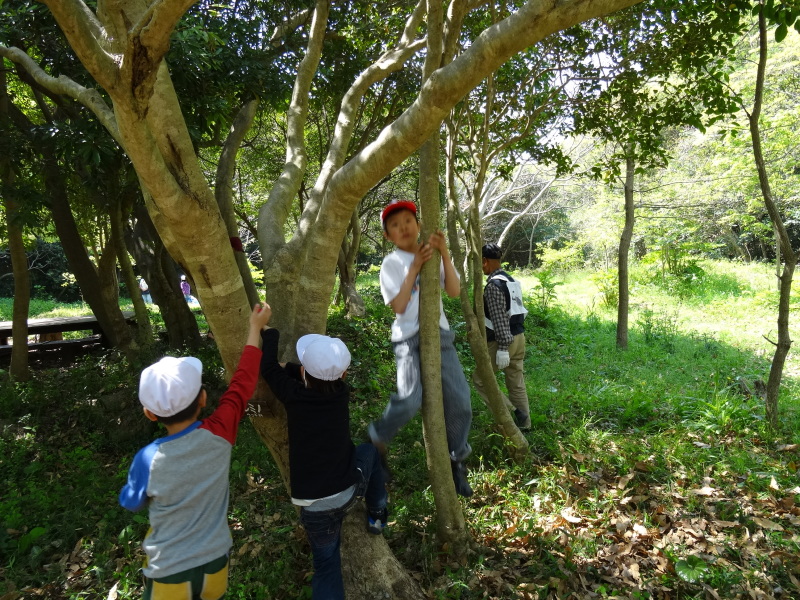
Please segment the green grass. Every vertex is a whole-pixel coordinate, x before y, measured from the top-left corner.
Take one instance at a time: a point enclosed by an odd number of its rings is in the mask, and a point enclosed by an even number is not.
[[[770,432],[764,425],[763,401],[745,392],[767,376],[772,349],[765,339],[776,322],[774,276],[768,266],[702,261],[703,277],[681,288],[634,270],[629,351],[615,348],[615,313],[598,307],[596,287],[586,272],[563,276],[555,304],[545,311],[535,309],[535,276],[519,274],[533,306],[526,324],[526,377],[532,411],[531,458],[514,465],[487,409],[474,394],[473,453],[469,461],[475,496],[462,503],[474,543],[468,563],[456,564],[439,554],[435,542],[434,504],[427,482],[420,418],[403,428],[389,450],[395,479],[390,491],[392,524],[386,538],[401,562],[418,576],[431,598],[706,598],[706,585],[722,598],[762,596],[800,597],[795,581],[800,574],[798,484],[800,405],[796,358],[790,353],[780,399],[781,429]],[[0,519],[0,596],[16,588],[23,596],[61,598],[105,597],[115,583],[119,599],[139,597],[138,568],[147,519],[120,509],[115,500],[134,452],[159,433],[142,418],[136,399],[136,369],[114,354],[82,361],[68,369],[37,371],[33,382],[0,387]],[[309,598],[310,555],[276,466],[250,424],[245,420],[233,455],[230,510],[234,543],[229,598]],[[364,319],[351,319],[332,308],[328,331],[345,339],[354,356],[349,379],[355,388],[352,416],[354,438],[363,440],[367,423],[381,413],[394,383],[394,362],[387,331],[393,315],[382,301],[373,275],[361,282],[368,313]],[[456,301],[444,302],[457,333],[457,347],[469,376],[474,366]],[[201,356],[218,395],[222,386],[222,366],[210,347]]]

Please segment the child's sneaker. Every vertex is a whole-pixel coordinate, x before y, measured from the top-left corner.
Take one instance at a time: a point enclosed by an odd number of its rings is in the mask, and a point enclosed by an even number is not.
[[[385,507],[381,510],[376,512],[368,511],[368,532],[372,534],[379,535],[383,533],[383,531],[387,524],[388,518],[388,508]]]

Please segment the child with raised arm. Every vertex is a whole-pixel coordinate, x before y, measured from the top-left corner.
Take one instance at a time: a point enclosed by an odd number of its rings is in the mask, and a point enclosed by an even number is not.
[[[419,274],[423,264],[430,259],[434,248],[441,253],[440,284],[451,298],[460,293],[460,281],[450,258],[443,233],[438,230],[430,236],[426,244],[419,241],[420,228],[415,203],[403,200],[390,202],[381,213],[384,236],[396,246],[395,250],[385,257],[380,272],[381,291],[386,304],[391,306],[396,316],[391,328],[391,340],[395,354],[397,367],[397,392],[391,395],[389,402],[380,419],[369,424],[369,435],[385,463],[386,446],[398,432],[421,408],[422,391],[419,344]],[[440,299],[441,372],[445,423],[455,489],[458,494],[466,497],[471,496],[473,492],[467,480],[464,461],[471,451],[468,439],[472,416],[469,387],[453,344],[454,334],[450,329]]]
[[[381,534],[387,523],[387,496],[378,452],[372,444],[353,445],[350,430],[349,409],[350,389],[343,381],[351,359],[347,346],[339,339],[317,334],[304,335],[296,342],[296,352],[300,363],[278,363],[279,330],[268,328],[262,332],[263,355],[260,372],[275,395],[286,407],[289,443],[291,500],[300,509],[300,520],[304,526],[313,555],[312,599],[317,600],[345,600],[341,566],[340,543],[341,523],[357,497],[364,497],[367,510],[367,528],[370,533]]]
[[[120,493],[119,503],[133,512],[148,507],[150,530],[142,543],[147,560],[143,570],[145,578],[144,600],[191,600],[198,598],[213,600],[221,598],[227,589],[228,555],[232,542],[227,520],[229,493],[229,472],[231,452],[248,401],[255,391],[261,354],[259,347],[261,329],[267,324],[270,313],[257,304],[249,317],[249,332],[237,369],[216,410],[207,419],[197,420],[202,409],[206,406],[207,394],[202,382],[202,363],[195,357],[166,357],[145,369],[140,376],[139,396],[146,418],[164,424],[168,435],[152,442],[137,453],[129,470],[127,483]]]

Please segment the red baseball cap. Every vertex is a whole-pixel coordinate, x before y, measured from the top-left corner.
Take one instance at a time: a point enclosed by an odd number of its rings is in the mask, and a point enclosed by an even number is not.
[[[384,208],[381,214],[381,223],[385,230],[387,217],[399,210],[410,210],[416,217],[417,211],[417,207],[413,202],[405,200],[393,200]]]

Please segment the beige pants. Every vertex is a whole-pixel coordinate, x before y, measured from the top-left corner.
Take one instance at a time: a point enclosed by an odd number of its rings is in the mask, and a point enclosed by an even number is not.
[[[517,409],[528,417],[530,411],[528,397],[524,379],[523,367],[525,354],[525,337],[522,333],[515,336],[509,348],[510,362],[507,368],[503,369],[508,396],[503,393],[503,401],[510,410]],[[488,348],[493,370],[497,372],[496,355],[498,347],[497,341],[488,342]],[[478,376],[477,370],[473,374],[473,382],[477,391],[483,398],[485,402],[488,400],[483,383]]]

